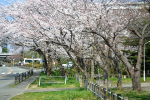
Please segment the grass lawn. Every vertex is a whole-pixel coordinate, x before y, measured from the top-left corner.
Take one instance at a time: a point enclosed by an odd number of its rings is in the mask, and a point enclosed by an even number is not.
[[[114,89],[109,90],[115,92],[116,95],[117,93],[121,94],[122,97],[128,97],[129,100],[150,100],[150,91],[145,91],[135,92],[131,90],[133,89],[124,89],[120,90]]]
[[[57,83],[59,84],[53,83],[44,83],[39,86],[38,83],[39,85],[39,78],[37,78],[33,83],[32,82],[28,88],[38,88],[36,89],[43,88],[79,88],[80,86],[78,80],[77,82],[75,78],[68,78],[66,85],[65,83]],[[45,81],[47,81],[47,78],[42,78],[43,83]],[[47,76],[43,73],[42,73],[38,76]],[[64,81],[62,82],[65,82],[65,79],[60,79]],[[56,80],[57,82],[57,79]]]
[[[122,83],[132,83],[132,79],[130,78],[122,78]],[[144,82],[143,77],[141,77],[140,81],[141,79],[141,83],[150,82],[150,77],[145,77],[145,81]],[[115,77],[111,78],[108,79],[111,81],[111,84],[116,84],[117,82],[117,78]]]
[[[117,93],[121,94],[122,97],[128,97],[129,99],[130,100],[150,100],[150,91],[144,91],[136,92],[132,91],[132,88],[122,88],[122,90],[113,89],[109,90],[116,93],[114,94],[119,94]],[[131,78],[122,78],[122,83],[132,83],[132,82]],[[141,77],[141,83],[150,82],[150,77],[147,77],[146,76],[145,81],[143,81],[143,77]],[[116,84],[117,82],[117,78],[109,78],[110,81],[111,79],[111,84]]]
[[[79,82],[74,79],[76,78],[68,78],[68,80],[66,84],[65,83],[61,83],[55,84],[57,83],[53,84],[55,83],[42,83],[39,87],[38,82],[39,84],[39,79],[37,79],[32,83],[30,84],[29,88],[39,88],[37,89],[42,88],[73,88],[80,87],[79,84]]]
[[[98,99],[94,96],[93,95],[90,91],[87,91],[83,88],[78,88],[80,89],[70,90],[57,91],[43,92],[36,92],[26,93],[16,96],[9,100],[96,100]]]

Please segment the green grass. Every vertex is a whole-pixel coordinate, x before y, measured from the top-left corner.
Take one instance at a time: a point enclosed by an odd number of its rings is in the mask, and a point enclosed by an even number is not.
[[[38,87],[39,82],[39,78],[37,78],[34,82],[30,84],[29,88],[73,88],[80,87],[79,84],[78,80],[77,82],[75,78],[68,78],[66,85],[65,83],[57,83],[59,84],[53,83],[43,83],[39,86]],[[57,71],[52,71],[52,76],[56,76],[56,74],[60,76],[59,74],[61,74]],[[40,73],[39,77],[42,76],[48,76],[43,72],[41,73]],[[42,82],[46,81],[44,82],[46,82],[48,78],[42,78]],[[65,81],[64,77],[63,80],[61,77],[62,82],[66,82]],[[56,80],[52,80],[54,81],[58,81],[58,79],[54,79]]]
[[[133,89],[124,89],[120,90],[114,89],[109,90],[115,92],[115,94],[119,94],[117,93],[121,94],[122,97],[128,97],[129,99],[130,100],[150,100],[150,91],[144,91],[136,92],[131,90]]]
[[[10,88],[12,88],[16,85],[14,84],[9,87]]]
[[[64,83],[59,83],[57,84],[55,83],[56,84],[50,83],[41,84],[40,86],[37,87],[48,88],[72,88],[79,87],[79,82],[74,79],[76,78],[68,78],[68,80],[66,84]]]
[[[122,78],[122,83],[132,83],[132,79],[130,78]],[[146,77],[144,82],[143,77],[140,78],[141,82],[141,83],[150,82],[150,77]],[[116,84],[117,82],[117,78],[115,77],[111,78],[108,79],[111,81],[111,84]]]
[[[90,91],[87,91],[83,88],[78,88],[80,89],[70,90],[57,91],[43,92],[36,92],[26,93],[16,96],[9,100],[96,100],[98,99],[94,96],[93,95]]]

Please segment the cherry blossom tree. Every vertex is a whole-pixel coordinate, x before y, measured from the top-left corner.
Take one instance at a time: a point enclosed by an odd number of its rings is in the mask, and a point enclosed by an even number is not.
[[[96,25],[94,27],[93,23],[92,25],[88,24],[90,26],[85,27],[84,33],[85,32],[87,32],[95,34],[100,36],[105,42],[108,47],[110,47],[115,54],[123,63],[129,70],[131,75],[133,88],[134,91],[139,91],[141,90],[140,77],[140,71],[142,60],[142,49],[144,41],[144,34],[146,34],[146,31],[144,31],[148,28],[149,24],[149,23],[142,27],[142,32],[140,33],[136,31],[135,27],[131,29],[130,28],[132,27],[126,27],[129,25],[133,26],[133,24],[129,22],[131,22],[136,19],[136,21],[139,20],[141,20],[141,12],[140,14],[138,10],[131,9],[123,8],[123,11],[119,6],[119,3],[118,5],[116,4],[117,7],[119,7],[119,9],[118,8],[116,13],[115,3],[109,12],[107,9],[110,8],[104,5],[101,7],[106,7],[105,12],[101,12],[104,14],[99,15],[101,17],[98,17],[99,19],[92,20],[92,21],[94,20]],[[130,32],[135,32],[133,33],[139,37],[139,45],[137,50],[138,54],[137,63],[135,67],[133,69],[133,67],[129,62],[125,56],[121,53],[121,48],[117,47],[116,46],[115,44],[119,43],[119,36],[122,35],[129,35]],[[144,18],[146,14],[144,14],[143,16]],[[91,16],[91,20],[93,18],[93,16]],[[98,13],[96,14],[97,16],[98,14]],[[89,8],[91,8],[90,6]],[[138,28],[137,26],[136,28]]]
[[[85,79],[88,80],[88,59],[95,59],[94,54],[95,52],[99,52],[98,47],[100,48],[102,46],[98,46],[93,50],[98,50],[90,54],[89,52],[91,51],[90,46],[94,48],[92,39],[95,40],[94,35],[96,36],[99,44],[102,42],[107,49],[104,49],[104,52],[108,52],[109,50],[113,51],[113,56],[119,58],[122,62],[128,69],[131,75],[133,88],[134,91],[141,91],[140,76],[140,71],[142,59],[142,48],[144,41],[144,34],[146,34],[149,23],[143,26],[142,31],[139,33],[133,26],[135,21],[140,20],[141,22],[141,16],[145,17],[147,14],[142,14],[136,9],[130,9],[131,5],[127,4],[130,0],[123,1],[113,0],[97,0],[53,0],[54,1],[46,0],[25,0],[27,1],[13,3],[8,6],[1,6],[1,15],[3,18],[2,23],[6,23],[1,27],[4,27],[3,30],[7,36],[12,35],[11,39],[18,44],[24,45],[25,44],[32,49],[36,50],[38,52],[43,56],[45,50],[49,55],[49,59],[53,58],[55,52],[58,46],[60,46],[64,50],[63,54],[70,58],[85,76]],[[138,54],[138,58],[136,66],[134,68],[129,62],[126,56],[122,55],[121,49],[124,47],[122,46],[120,36],[130,36],[130,33],[134,33],[139,39],[139,45],[137,50]],[[43,57],[43,59],[46,63],[46,57]],[[112,61],[107,59],[106,63]],[[98,60],[100,63],[103,58]],[[49,71],[52,69],[49,67]],[[54,46],[56,49],[53,49]],[[125,2],[125,4],[121,2]],[[44,47],[43,42],[45,45]],[[52,60],[48,61],[51,62]]]

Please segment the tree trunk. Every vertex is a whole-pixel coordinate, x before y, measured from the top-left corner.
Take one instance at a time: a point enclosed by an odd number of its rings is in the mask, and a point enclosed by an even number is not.
[[[73,68],[74,68],[74,65],[73,65],[66,74],[66,76],[68,76]]]
[[[125,70],[127,74],[128,79],[129,78],[131,78],[130,75],[130,74],[127,68],[125,66]]]
[[[104,84],[107,91],[108,89],[108,64],[106,64],[103,70],[104,74]]]
[[[122,82],[121,73],[121,69],[117,69],[117,89],[120,90],[122,89]]]
[[[84,68],[84,86],[87,87],[87,83],[89,80],[89,76],[88,67],[87,66],[89,65],[85,65]]]
[[[131,73],[132,83],[134,92],[135,91],[141,91],[141,87],[140,76],[142,75],[140,75],[142,60],[142,55],[144,40],[144,35],[143,37],[144,32],[143,34],[144,30],[142,33],[142,37],[141,35],[139,42],[138,51],[137,62],[135,68],[131,70],[133,71],[129,72]],[[146,27],[145,28],[146,30]]]
[[[92,59],[91,62],[91,82],[94,83],[94,63]]]
[[[132,66],[128,61],[127,58],[126,58],[116,49],[112,48],[112,49],[116,54],[116,55],[123,63],[128,69],[131,75],[133,88],[134,91],[140,91],[141,89],[140,75],[139,77],[140,73],[140,71],[141,63],[142,59],[140,59],[142,58],[138,59],[137,63],[138,63],[136,67],[134,68],[138,70],[134,72],[134,70]],[[141,57],[141,53],[142,53],[141,51],[140,54],[137,55],[140,57]]]
[[[63,66],[62,68],[62,64],[60,58],[57,58],[58,64],[60,70],[61,76],[65,76],[65,71]]]
[[[78,67],[77,67],[76,71],[77,69],[76,77],[76,81],[79,81],[79,73],[80,71]]]
[[[87,64],[89,63],[86,64],[86,63],[85,59],[78,57],[75,59],[72,57],[69,51],[66,51],[68,55],[70,58],[79,69],[84,75],[85,82],[86,81],[90,80],[89,79],[89,73],[87,69],[88,69],[87,65],[88,66]],[[68,50],[66,48],[63,49]]]
[[[48,56],[48,64],[47,75],[50,76],[51,76],[52,66],[52,58],[51,60],[50,56]]]
[[[122,89],[122,82],[121,71],[119,61],[119,60],[116,56],[115,61],[116,68],[117,74],[117,89],[120,90]]]
[[[44,68],[47,68],[47,63],[46,56],[44,55],[42,55],[43,65]]]
[[[39,49],[37,50],[36,50],[40,55],[42,57],[43,63],[43,68],[45,68],[46,69],[46,73],[47,73],[47,61],[45,53]]]
[[[116,69],[112,67],[111,70],[111,75],[109,76],[114,77],[115,75],[115,70],[113,69]]]
[[[84,72],[84,79],[87,80],[88,79],[87,68],[88,67],[84,66],[85,67]]]
[[[134,91],[141,91],[141,82],[140,82],[140,70],[136,68],[132,71],[133,72],[133,74],[131,74],[131,78],[132,78],[132,86]],[[133,71],[134,71],[134,72]]]

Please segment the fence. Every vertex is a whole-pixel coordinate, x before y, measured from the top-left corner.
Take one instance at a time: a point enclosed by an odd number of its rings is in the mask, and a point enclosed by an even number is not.
[[[115,94],[115,92],[110,92],[110,90],[106,90],[105,88],[100,88],[100,86],[96,84],[91,83],[87,81],[84,81],[84,85],[86,89],[91,91],[93,94],[94,95],[98,97],[96,98],[100,98],[102,100],[128,100],[128,97],[121,97],[121,94]]]
[[[29,71],[22,73],[16,75],[15,78],[15,84],[17,84],[23,81],[30,76],[33,75],[33,69],[30,69]]]

